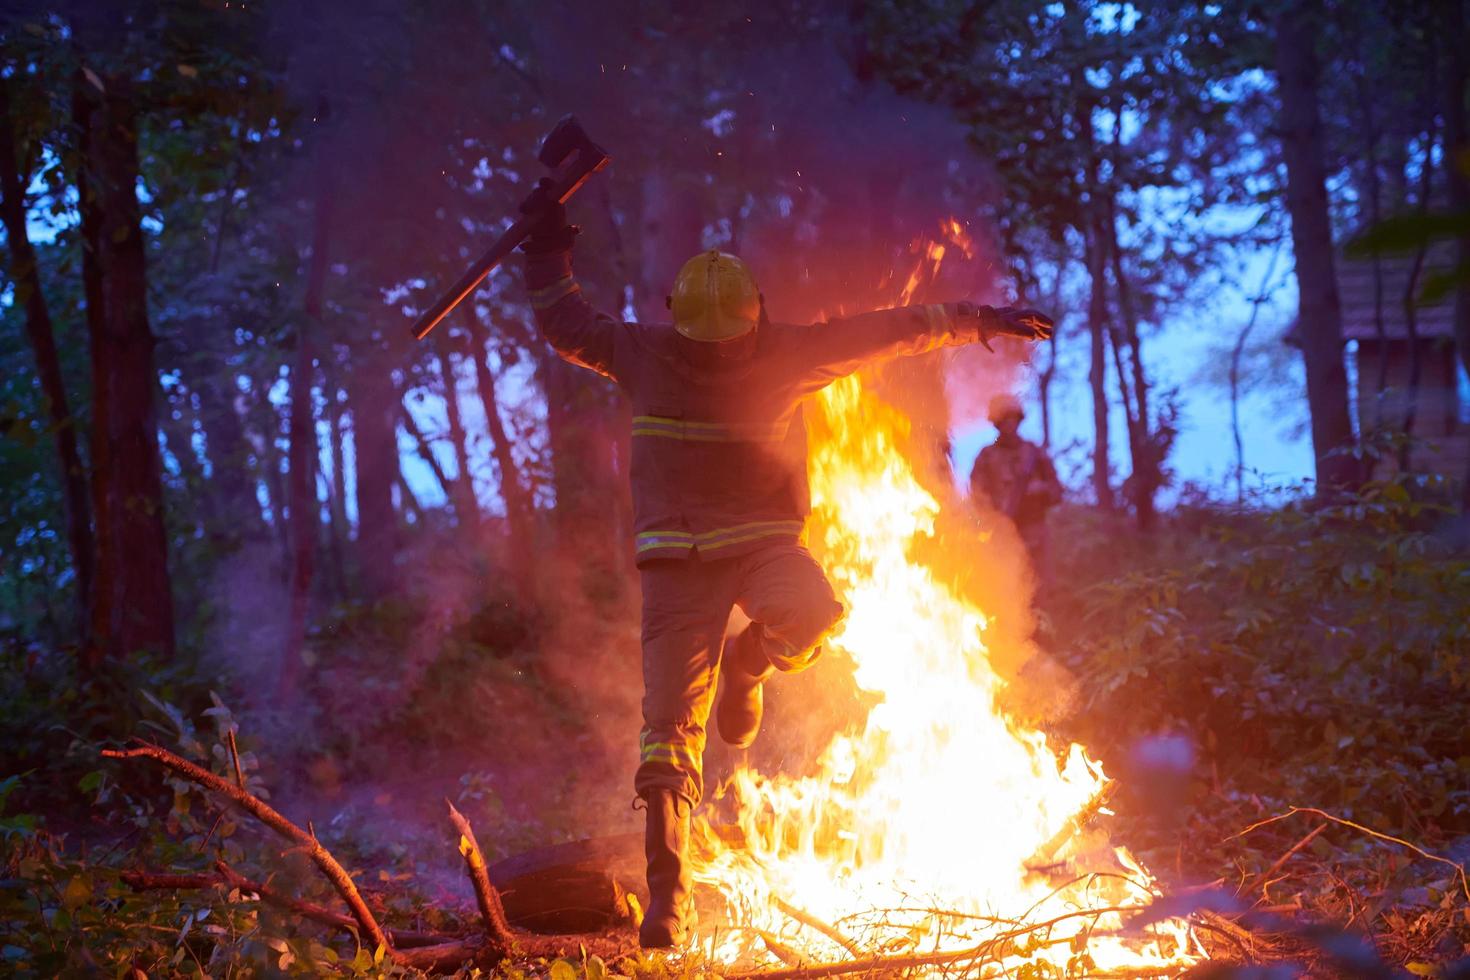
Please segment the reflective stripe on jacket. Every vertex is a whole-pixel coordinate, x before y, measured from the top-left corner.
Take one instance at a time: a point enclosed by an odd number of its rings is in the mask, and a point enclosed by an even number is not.
[[[659,558],[727,558],[746,553],[776,541],[798,539],[810,507],[806,473],[807,445],[800,401],[872,360],[972,342],[979,337],[978,325],[954,322],[940,306],[903,307],[802,326],[761,323],[751,357],[712,370],[695,367],[680,351],[685,341],[669,326],[620,322],[592,308],[572,277],[569,251],[527,255],[526,277],[539,329],[562,358],[614,379],[631,399],[633,416],[631,474],[635,521],[635,547],[638,564]]]

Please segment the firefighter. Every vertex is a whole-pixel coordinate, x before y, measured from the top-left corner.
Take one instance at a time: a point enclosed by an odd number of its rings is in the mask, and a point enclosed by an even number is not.
[[[1063,492],[1053,464],[1045,450],[1021,437],[1018,430],[1025,413],[1021,402],[1008,392],[991,398],[987,416],[999,433],[995,442],[982,449],[975,462],[970,475],[971,498],[978,506],[1002,513],[1012,521],[1029,553],[1038,582],[1047,582],[1049,553],[1046,521],[1047,511],[1061,501]]]
[[[576,233],[560,205],[544,203],[526,245],[526,282],[540,331],[562,358],[612,378],[631,400],[635,549],[642,589],[643,727],[634,789],[646,804],[645,844],[650,902],[639,932],[643,947],[681,946],[692,923],[691,869],[687,854],[691,810],[703,796],[702,758],[712,706],[720,738],[736,748],[750,745],[762,721],[762,685],[775,671],[796,672],[810,666],[845,611],[817,563],[801,542],[809,506],[806,439],[800,400],[873,360],[1008,335],[1031,339],[1049,338],[1053,323],[1037,312],[959,303],[899,308],[802,326],[772,324],[750,271],[740,259],[714,250],[698,254],[680,269],[667,302],[673,325],[623,323],[592,308],[572,276],[571,251]],[[752,622],[726,645],[723,638],[732,608],[738,604]],[[715,706],[717,678],[724,680]]]

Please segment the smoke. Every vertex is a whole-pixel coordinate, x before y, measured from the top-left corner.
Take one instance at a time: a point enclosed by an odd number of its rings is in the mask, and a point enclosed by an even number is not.
[[[736,249],[755,270],[773,320],[800,322],[892,304],[928,239],[944,239],[941,223],[954,216],[970,241],[968,256],[954,241],[938,276],[917,289],[913,302],[1007,302],[986,221],[991,180],[948,112],[903,98],[861,72],[861,33],[837,3],[739,14],[680,10],[658,26],[639,20],[636,4],[553,4],[533,17],[476,20],[376,3],[276,9],[267,35],[286,51],[293,105],[306,115],[327,106],[275,187],[303,242],[315,167],[328,166],[335,198],[329,330],[323,349],[350,375],[353,417],[371,401],[392,404],[423,385],[402,335],[406,321],[385,294],[416,302],[429,290],[414,280],[455,276],[536,175],[534,141],[563,111],[575,111],[615,162],[570,204],[572,220],[583,226],[576,262],[591,296],[657,316],[675,267],[703,246]],[[329,632],[313,641],[319,714],[285,719],[310,766],[295,794],[326,803],[393,801],[364,816],[361,832],[389,840],[410,820],[441,821],[438,799],[465,793],[489,850],[632,829],[631,782],[641,721],[638,588],[630,566],[588,568],[586,542],[553,534],[554,513],[543,507],[535,566],[535,608],[524,610],[526,635],[492,650],[477,632],[508,599],[506,543],[499,521],[486,520],[478,539],[425,507],[394,569],[404,589],[364,615],[384,636],[355,635],[336,613],[321,616]],[[990,395],[1021,383],[1028,353],[1020,344],[998,344],[995,354],[977,347],[883,367],[870,380],[915,421],[909,453],[945,509],[930,561],[964,593],[984,596],[1012,674],[1031,656],[1030,580],[1015,534],[955,496],[944,443],[951,428],[980,419]],[[764,766],[797,768],[870,707],[837,657],[772,686],[770,727],[752,758]],[[261,560],[222,571],[225,629],[247,674],[275,661],[279,582]],[[322,761],[367,745],[380,763],[372,773],[327,772]],[[710,786],[736,761],[711,739]],[[493,282],[498,296],[519,296],[518,271],[508,267]],[[531,423],[544,425],[548,413],[533,404]]]

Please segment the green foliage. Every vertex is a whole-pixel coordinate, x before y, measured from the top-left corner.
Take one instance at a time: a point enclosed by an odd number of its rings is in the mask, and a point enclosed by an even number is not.
[[[1193,805],[1208,808],[1243,799],[1271,813],[1291,804],[1317,806],[1388,832],[1435,838],[1470,832],[1470,736],[1462,709],[1470,690],[1470,561],[1452,551],[1435,530],[1446,508],[1427,491],[1402,481],[1371,485],[1359,497],[1325,506],[1292,504],[1273,512],[1201,510],[1177,512],[1169,535],[1129,545],[1094,527],[1060,535],[1075,550],[1065,565],[1086,576],[1062,592],[1052,611],[1086,695],[1084,741],[1107,758],[1126,760],[1139,741],[1160,734],[1185,734],[1199,747],[1209,780],[1196,783]]]

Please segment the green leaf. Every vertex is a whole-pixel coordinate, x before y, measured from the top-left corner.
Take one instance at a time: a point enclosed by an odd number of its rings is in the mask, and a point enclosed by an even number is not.
[[[1447,297],[1462,283],[1470,279],[1470,260],[1461,263],[1453,269],[1434,273],[1426,278],[1418,300],[1418,305],[1432,305]]]
[[[1402,215],[1385,219],[1348,242],[1345,252],[1351,258],[1369,258],[1374,252],[1409,253],[1440,239],[1451,238],[1461,234],[1470,222],[1470,215],[1445,213],[1433,213],[1428,215],[1416,214]]]
[[[550,966],[548,975],[550,980],[577,980],[578,969],[575,963],[566,959],[557,959]]]
[[[69,880],[63,891],[62,898],[63,907],[69,911],[74,911],[91,901],[93,892],[92,885],[89,878],[84,875],[78,875]]]

